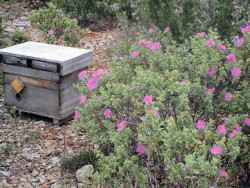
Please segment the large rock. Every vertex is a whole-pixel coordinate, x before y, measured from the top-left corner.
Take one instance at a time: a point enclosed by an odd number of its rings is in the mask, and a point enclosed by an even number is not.
[[[83,183],[87,178],[91,177],[94,171],[94,169],[92,165],[86,165],[77,170],[76,175],[76,179],[77,177],[78,182],[82,182]]]

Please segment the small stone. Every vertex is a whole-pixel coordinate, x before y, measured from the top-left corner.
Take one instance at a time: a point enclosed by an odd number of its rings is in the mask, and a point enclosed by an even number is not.
[[[35,178],[30,178],[29,181],[34,182],[38,182],[39,180]]]
[[[22,182],[26,182],[28,180],[25,178],[21,178],[20,181]]]
[[[77,183],[78,187],[83,187],[85,185],[82,183],[78,183],[78,185]]]
[[[49,165],[45,168],[48,170],[50,170],[52,167],[52,165]]]
[[[8,33],[14,33],[15,31],[15,29],[11,28],[6,28],[4,31]],[[7,118],[10,116],[8,114],[4,114],[4,118],[8,119]]]
[[[18,22],[14,24],[16,25],[14,26],[19,27],[23,27],[23,29],[26,25],[26,23],[24,22]]]
[[[86,165],[82,167],[76,171],[76,177],[78,181],[79,182],[85,183],[84,182],[87,178],[91,177],[94,171],[94,169],[92,165]]]
[[[23,185],[24,188],[30,188],[30,183],[29,182],[25,182]]]
[[[35,177],[40,173],[34,169],[33,170],[31,175],[34,177]]]
[[[6,171],[0,171],[0,178],[1,176],[10,177],[10,172]]]
[[[34,126],[46,126],[45,122],[43,121],[38,121],[34,123]]]
[[[98,144],[94,144],[94,150],[99,150],[99,145]]]
[[[62,186],[60,184],[56,183],[55,182],[52,186],[51,184],[51,188],[61,188]]]
[[[41,184],[44,184],[46,181],[46,179],[44,175],[40,176],[39,180]]]
[[[22,153],[22,155],[25,159],[29,161],[38,160],[40,159],[40,155],[37,153],[30,153],[32,154],[28,153],[24,152],[26,153]]]
[[[15,15],[11,15],[10,14],[9,19],[12,20],[16,19],[16,16]]]
[[[21,16],[20,19],[22,21],[27,21],[28,19],[28,17],[26,16]]]
[[[51,182],[55,182],[56,181],[56,177],[52,176],[54,175],[49,174],[47,177],[47,180]]]
[[[61,159],[58,157],[54,157],[50,159],[51,162],[53,166],[60,166],[61,164]]]

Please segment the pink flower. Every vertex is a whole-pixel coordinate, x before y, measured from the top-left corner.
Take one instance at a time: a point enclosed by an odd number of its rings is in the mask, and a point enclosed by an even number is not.
[[[138,51],[134,51],[131,55],[131,56],[133,59],[138,58],[136,57],[140,54],[139,53]]]
[[[237,135],[237,131],[235,130],[233,130],[231,134],[230,132],[229,138],[233,138]]]
[[[87,77],[88,71],[86,70],[79,73],[79,78],[81,79],[85,79]]]
[[[97,96],[97,97],[100,101],[102,98],[102,96]]]
[[[225,52],[227,49],[227,47],[225,45],[221,44],[220,45],[220,49]]]
[[[216,72],[216,67],[211,67],[208,72],[207,75],[208,73],[209,77],[212,77]]]
[[[92,74],[92,79],[96,81],[99,81],[101,76],[101,73],[99,72],[95,72],[97,73]]]
[[[239,68],[235,67],[234,67],[231,72],[232,76],[235,78],[240,77],[241,73],[241,70]]]
[[[233,64],[236,60],[235,55],[234,54],[230,54],[226,56],[227,59],[230,64]]]
[[[210,93],[213,93],[215,89],[216,88],[209,88],[204,90],[204,94],[206,94],[206,95]]]
[[[129,89],[132,90],[136,90],[140,88],[140,86],[133,86]]]
[[[160,117],[159,112],[157,111],[155,111],[155,115],[156,117]]]
[[[87,97],[81,97],[80,100],[80,104],[82,105],[86,103],[87,101]]]
[[[211,153],[214,155],[221,155],[223,152],[222,148],[218,146],[214,146],[211,150]]]
[[[227,131],[225,126],[224,125],[220,125],[217,127],[218,133],[218,134],[222,135],[226,135]]]
[[[124,121],[122,121],[119,125],[117,129],[118,132],[122,131],[126,126],[126,122]]]
[[[108,70],[109,69],[101,69],[100,72],[102,74],[109,75],[110,74]]]
[[[49,36],[53,35],[54,32],[53,29],[49,29],[48,31],[48,35],[51,35]]]
[[[246,32],[250,33],[250,26],[246,26],[246,27],[241,29],[241,32],[244,34]]]
[[[210,48],[216,45],[214,41],[210,40],[207,40],[206,43],[207,47]]]
[[[78,31],[75,29],[72,30],[72,31],[75,36],[78,34]]]
[[[104,112],[104,115],[106,119],[110,119],[111,115],[111,110],[110,109],[106,109]]]
[[[77,121],[80,115],[81,114],[77,111],[75,111],[75,113],[73,117],[75,122],[76,121]]]
[[[157,109],[151,107],[150,109],[151,110],[146,113],[150,113],[150,117],[152,117],[153,113],[156,117],[160,117],[160,115],[158,111],[157,110]]]
[[[188,82],[187,82],[183,80],[184,81],[179,82],[179,86],[188,85]]]
[[[225,97],[225,101],[231,102],[233,100],[233,96],[232,93],[228,92],[227,92]]]
[[[149,34],[153,34],[155,32],[154,28],[150,28],[148,31]]]
[[[239,125],[241,124],[234,124],[235,130],[237,131],[239,131],[243,128]]]
[[[98,83],[96,80],[90,79],[89,81],[88,79],[87,86],[90,91],[96,88]]]
[[[195,36],[196,38],[205,36],[207,34],[204,32],[199,32],[201,33],[197,33]]]
[[[199,120],[196,124],[196,129],[201,130],[205,129],[206,128],[206,124],[204,120]]]
[[[138,41],[137,44],[138,46],[142,46],[143,42],[144,41]]]
[[[149,105],[152,104],[153,96],[151,95],[149,96],[145,96],[143,100],[144,103],[145,101],[145,105]]]
[[[152,47],[151,46],[151,43],[148,41],[142,41],[142,45],[148,48]]]
[[[226,122],[230,120],[228,119],[230,118],[226,117],[222,119]]]
[[[124,59],[120,56],[115,56],[115,59],[120,61],[124,61]]]
[[[237,47],[239,47],[243,45],[245,41],[244,38],[239,38],[241,39],[238,39],[236,43]]]
[[[164,34],[168,33],[170,30],[170,28],[168,26],[164,29],[163,34]]]
[[[140,146],[137,146],[136,151],[137,152],[141,154],[145,154],[146,152],[146,147],[142,145],[138,145]]]
[[[246,118],[244,121],[245,124],[249,126],[250,126],[250,118]]]
[[[159,42],[155,42],[151,47],[151,49],[153,52],[157,51],[160,47],[161,46]]]
[[[227,180],[228,176],[228,173],[226,171],[222,170],[220,170],[220,175],[221,177],[225,177]]]

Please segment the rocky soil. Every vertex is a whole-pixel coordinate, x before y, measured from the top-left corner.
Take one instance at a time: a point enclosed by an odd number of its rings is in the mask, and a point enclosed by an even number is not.
[[[9,112],[4,107],[4,99],[0,97],[0,188],[23,188],[40,187],[44,188],[53,187],[83,187],[83,184],[78,181],[75,174],[69,174],[61,168],[62,161],[66,158],[76,155],[81,151],[92,150],[98,150],[98,145],[93,143],[86,134],[76,131],[70,120],[62,126],[53,126],[51,120],[43,117],[26,114],[19,116]],[[111,62],[110,55],[112,51],[119,43],[121,35],[119,29],[110,21],[100,20],[99,24],[111,24],[104,31],[94,32],[87,28],[87,34],[80,42],[78,47],[90,49],[94,49],[94,60],[93,64],[90,68],[90,73],[103,68],[107,68]],[[28,17],[31,13],[31,9],[24,3],[17,3],[13,5],[7,5],[0,7],[0,11],[5,17],[5,36],[4,40],[9,40],[9,38],[15,30],[20,30],[25,32],[30,35],[33,41],[43,42],[43,33],[29,25]]]

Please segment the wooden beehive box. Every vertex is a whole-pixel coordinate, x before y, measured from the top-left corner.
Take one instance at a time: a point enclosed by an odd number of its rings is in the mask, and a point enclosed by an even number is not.
[[[3,71],[4,87],[4,103],[7,108],[15,106],[17,110],[52,118],[54,123],[58,124],[72,117],[76,107],[79,103],[80,94],[74,86],[79,80],[78,76],[81,71],[85,69],[91,64],[93,51],[61,46],[32,42],[27,42],[22,44],[17,45],[0,50]]]

